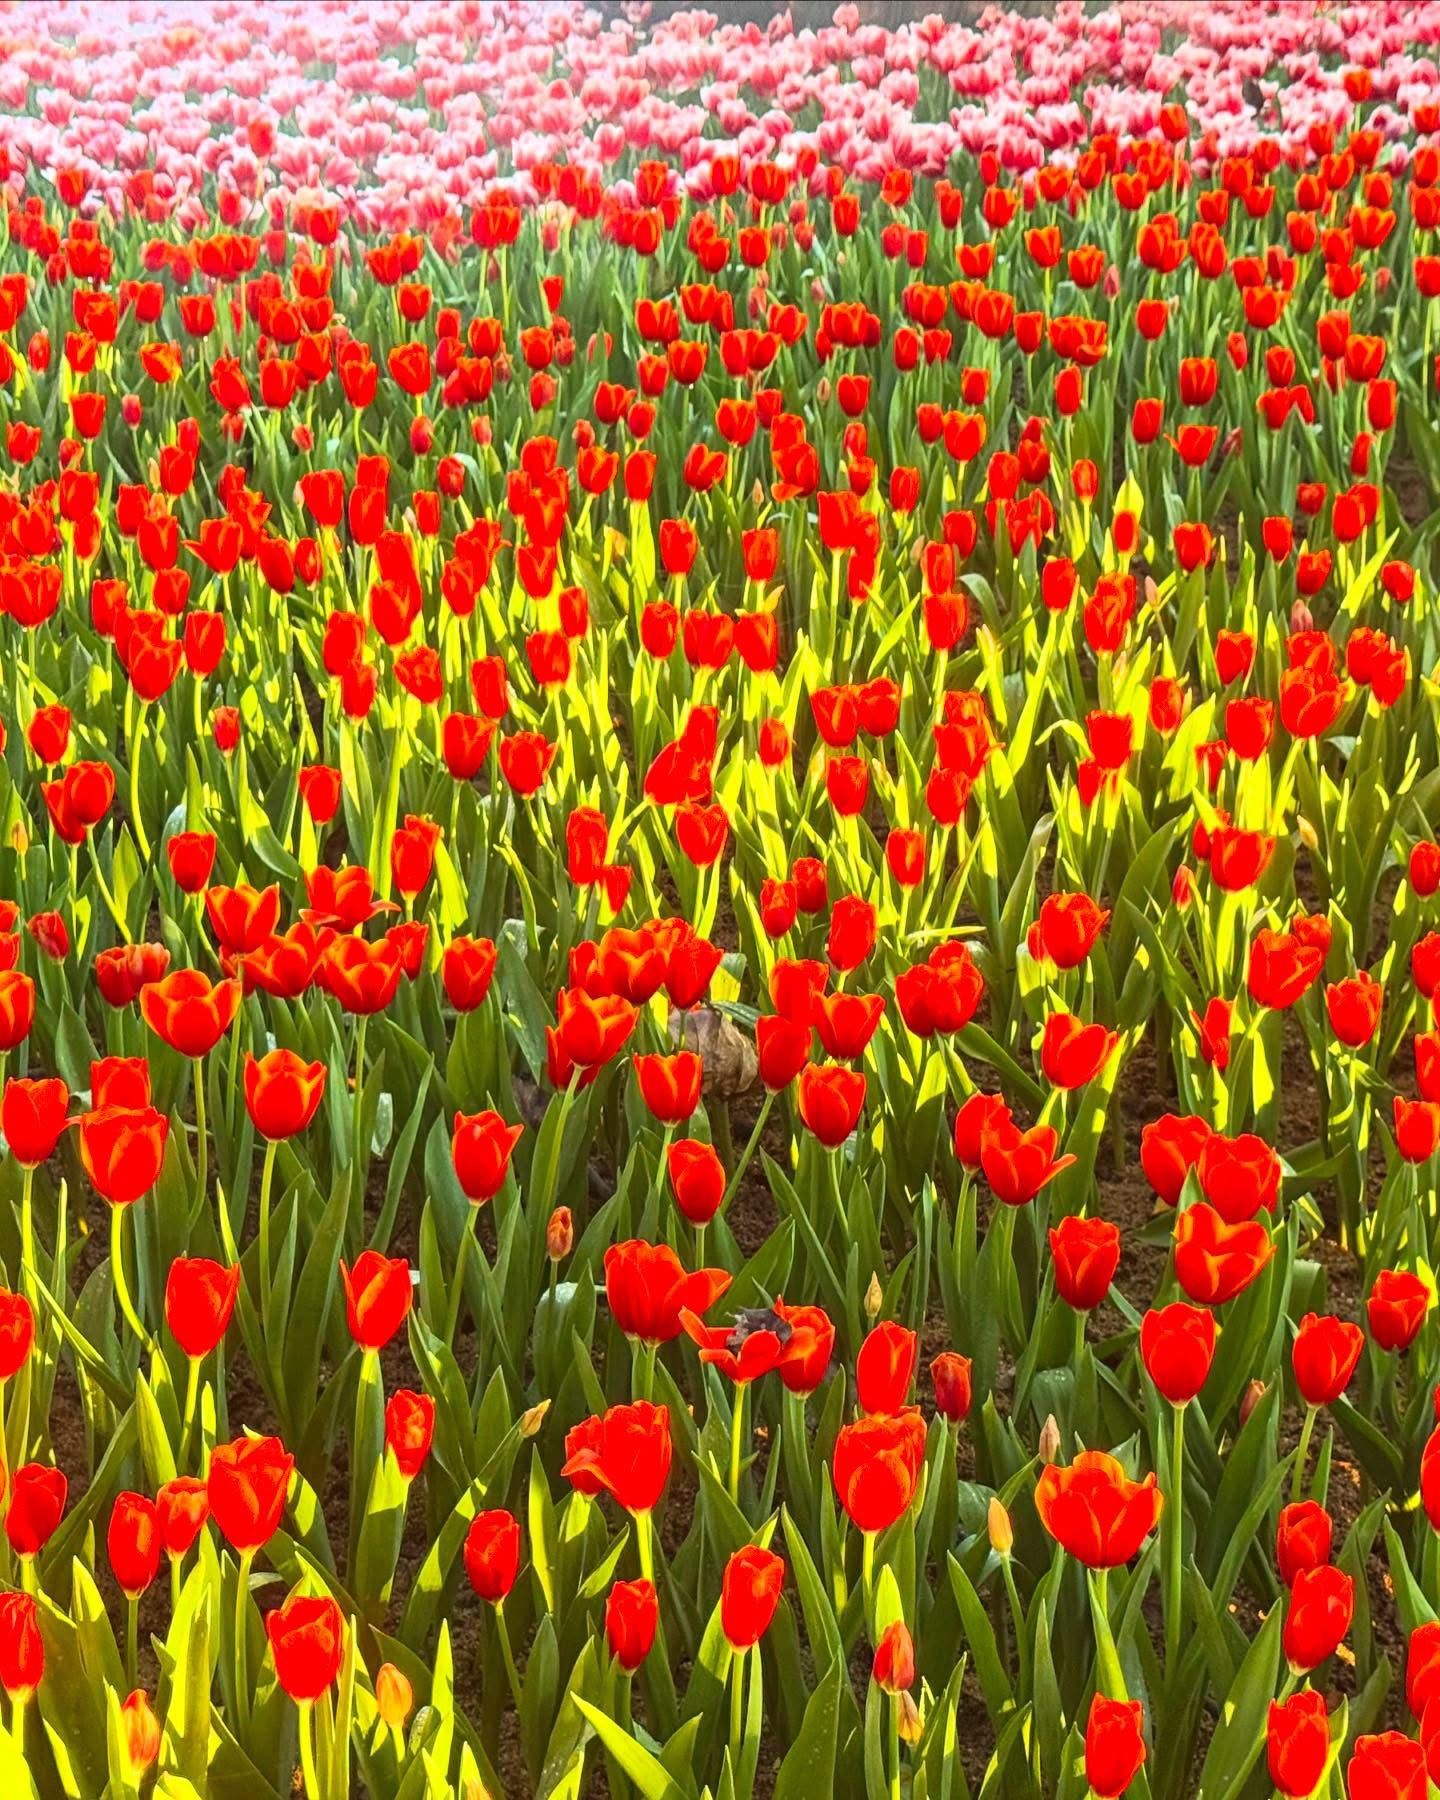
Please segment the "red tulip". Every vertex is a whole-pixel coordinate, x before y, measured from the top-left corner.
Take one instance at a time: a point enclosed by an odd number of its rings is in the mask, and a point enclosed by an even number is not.
[[[196,1477],[177,1476],[161,1486],[156,1498],[156,1517],[161,1543],[166,1554],[174,1559],[183,1558],[194,1545],[210,1513],[207,1482]]]
[[[392,1259],[373,1249],[362,1250],[351,1267],[341,1260],[340,1273],[346,1299],[347,1325],[353,1339],[365,1352],[379,1352],[404,1324],[411,1310],[414,1288],[409,1264],[403,1259]]]
[[[1292,1349],[1292,1361],[1296,1384],[1307,1405],[1318,1407],[1330,1404],[1342,1395],[1352,1376],[1364,1346],[1363,1334],[1357,1325],[1337,1318],[1309,1313],[1299,1323]]]
[[[699,1227],[708,1224],[718,1210],[725,1193],[727,1181],[723,1165],[712,1145],[689,1138],[672,1141],[667,1152],[667,1169],[677,1208],[690,1223]]]
[[[295,1595],[267,1615],[265,1625],[279,1685],[292,1700],[302,1704],[317,1701],[337,1679],[343,1658],[346,1625],[339,1607],[332,1598]]]
[[[35,1325],[34,1315],[29,1300],[23,1295],[0,1288],[0,1383],[8,1380],[17,1374],[27,1361],[34,1345]]]
[[[112,1507],[107,1536],[107,1553],[118,1587],[133,1601],[148,1588],[158,1572],[162,1543],[158,1513],[154,1502],[142,1495],[127,1492],[118,1495]]]
[[[785,1575],[785,1564],[782,1558],[767,1549],[752,1545],[741,1548],[730,1556],[723,1574],[720,1608],[722,1630],[732,1649],[742,1653],[755,1646],[769,1627],[777,1608]]]
[[[519,1523],[512,1514],[502,1508],[478,1513],[471,1521],[464,1544],[463,1559],[468,1579],[476,1595],[494,1605],[502,1604],[514,1584],[518,1571],[521,1544]]]
[[[893,1321],[883,1321],[870,1331],[862,1344],[856,1360],[856,1383],[860,1409],[866,1414],[892,1414],[901,1412],[906,1405],[914,1375],[918,1350],[917,1334]]]
[[[1119,1462],[1104,1452],[1085,1451],[1069,1467],[1051,1463],[1041,1471],[1034,1500],[1043,1526],[1062,1547],[1090,1568],[1107,1569],[1131,1561],[1159,1520],[1162,1501],[1153,1472],[1137,1483],[1128,1478]]]
[[[0,1594],[0,1685],[16,1704],[27,1703],[43,1679],[45,1664],[44,1646],[38,1623],[38,1601],[28,1593],[13,1591]]]
[[[240,981],[231,979],[214,984],[199,970],[180,969],[147,984],[140,992],[141,1013],[149,1027],[169,1046],[183,1056],[194,1059],[207,1055],[227,1032],[236,1015],[243,990]]]
[[[1119,1228],[1108,1221],[1067,1215],[1049,1233],[1056,1287],[1062,1298],[1076,1311],[1088,1311],[1100,1305],[1108,1293],[1119,1263],[1121,1240]]]
[[[327,1073],[326,1065],[318,1060],[309,1064],[289,1049],[277,1048],[260,1057],[246,1053],[243,1078],[245,1106],[258,1133],[269,1141],[285,1140],[306,1129],[315,1117],[323,1097]]]
[[[1290,1504],[1282,1508],[1277,1525],[1277,1568],[1286,1587],[1293,1586],[1296,1576],[1306,1569],[1320,1567],[1330,1562],[1333,1534],[1332,1520],[1326,1510],[1312,1499]]]
[[[1304,1674],[1316,1668],[1334,1652],[1348,1631],[1353,1612],[1353,1578],[1329,1564],[1300,1571],[1292,1584],[1284,1622],[1283,1647],[1287,1661],[1293,1669]]]
[[[1433,1299],[1432,1290],[1420,1276],[1408,1271],[1387,1269],[1378,1272],[1367,1300],[1367,1318],[1371,1335],[1380,1348],[1389,1351],[1404,1351],[1414,1341],[1424,1323]]]
[[[244,1438],[216,1446],[211,1454],[207,1482],[210,1510],[218,1529],[237,1552],[251,1554],[265,1546],[278,1528],[295,1462],[277,1437],[262,1438]]]
[[[952,1423],[962,1423],[968,1415],[972,1404],[972,1371],[970,1359],[954,1351],[946,1351],[938,1354],[929,1365],[937,1413]]]
[[[908,1511],[917,1489],[925,1451],[925,1426],[914,1409],[899,1413],[870,1415],[839,1429],[833,1450],[832,1473],[837,1497],[850,1520],[862,1531],[871,1533],[887,1529]]]
[[[1329,1757],[1330,1725],[1324,1695],[1308,1687],[1282,1702],[1270,1702],[1267,1724],[1267,1756],[1270,1779],[1285,1800],[1308,1800],[1317,1788]]]
[[[427,1460],[433,1439],[436,1407],[432,1396],[398,1388],[386,1403],[384,1427],[386,1443],[404,1480],[413,1481]]]
[[[1126,1791],[1147,1758],[1143,1732],[1143,1711],[1140,1701],[1116,1701],[1096,1692],[1092,1700],[1086,1723],[1084,1751],[1085,1776],[1091,1792],[1101,1800],[1114,1800]]]
[[[823,1146],[833,1149],[844,1143],[856,1127],[866,1093],[866,1078],[863,1073],[836,1063],[806,1065],[800,1072],[799,1109],[802,1121]]]
[[[1041,1053],[1042,1072],[1052,1085],[1068,1090],[1083,1086],[1100,1074],[1118,1042],[1118,1035],[1099,1024],[1087,1025],[1069,1014],[1050,1014],[1045,1020]]]
[[[561,1472],[578,1491],[589,1493],[609,1492],[618,1505],[635,1515],[652,1511],[668,1479],[672,1453],[668,1410],[645,1401],[611,1407],[603,1416],[589,1418],[566,1435],[566,1460]]]
[[[721,1269],[704,1269],[688,1274],[673,1250],[667,1245],[633,1239],[609,1247],[604,1257],[606,1299],[613,1317],[625,1334],[651,1344],[670,1342],[682,1333],[681,1313],[703,1314],[730,1286],[730,1276]]]
[[[1141,1354],[1146,1371],[1163,1397],[1173,1405],[1185,1405],[1199,1393],[1208,1377],[1215,1350],[1216,1328],[1213,1314],[1180,1301],[1147,1313],[1142,1320],[1139,1338]]]
[[[35,1079],[12,1078],[6,1081],[0,1107],[0,1126],[11,1155],[24,1167],[34,1168],[47,1161],[54,1152],[67,1122],[69,1091],[65,1082],[57,1078]]]
[[[242,1273],[239,1263],[228,1268],[206,1258],[177,1258],[171,1265],[166,1284],[165,1317],[172,1335],[189,1358],[204,1358],[220,1344],[229,1325],[239,1289]]]
[[[883,1691],[895,1695],[907,1692],[914,1684],[916,1671],[913,1639],[903,1620],[896,1619],[885,1629],[876,1648],[872,1664],[872,1678]]]
[[[135,1204],[153,1187],[160,1174],[170,1121],[149,1106],[142,1109],[103,1107],[80,1116],[78,1124],[81,1160],[96,1191],[112,1205]]]
[[[31,1463],[14,1470],[10,1486],[9,1505],[5,1517],[5,1532],[12,1549],[22,1560],[39,1554],[58,1527],[65,1508],[68,1486],[66,1475],[54,1466]]]
[[[616,1582],[608,1594],[605,1615],[606,1640],[612,1655],[626,1673],[633,1673],[647,1658],[653,1645],[658,1627],[658,1600],[653,1584],[643,1579]]]
[[[672,1055],[651,1054],[634,1056],[633,1063],[642,1099],[655,1118],[665,1124],[677,1124],[690,1118],[699,1103],[703,1070],[701,1059],[695,1052],[682,1051]]]
[[[519,1125],[510,1125],[494,1110],[486,1110],[471,1116],[458,1112],[454,1116],[451,1152],[457,1180],[468,1200],[476,1206],[493,1198],[504,1184],[509,1168],[511,1155],[524,1129]]]
[[[1189,1299],[1201,1305],[1221,1305],[1243,1291],[1266,1267],[1274,1253],[1274,1243],[1266,1226],[1258,1221],[1227,1222],[1211,1204],[1201,1200],[1184,1209],[1177,1218],[1174,1235],[1175,1274]]]

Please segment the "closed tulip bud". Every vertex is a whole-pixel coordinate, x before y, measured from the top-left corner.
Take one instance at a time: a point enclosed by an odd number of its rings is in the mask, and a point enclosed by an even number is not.
[[[158,1512],[155,1503],[145,1496],[133,1493],[118,1494],[112,1508],[107,1535],[107,1553],[117,1584],[130,1600],[134,1600],[148,1588],[158,1572],[162,1543]]]
[[[280,1687],[297,1704],[317,1701],[337,1679],[343,1656],[346,1623],[334,1599],[295,1595],[265,1617],[266,1630]]]
[[[494,1605],[500,1605],[511,1591],[518,1573],[520,1553],[520,1527],[514,1516],[505,1509],[493,1509],[477,1515],[471,1522],[463,1548],[464,1566],[473,1591],[482,1599]]]
[[[554,1209],[547,1224],[546,1237],[546,1254],[552,1262],[558,1263],[566,1259],[572,1252],[574,1240],[573,1218],[570,1207],[560,1206]]]
[[[413,1688],[406,1676],[394,1665],[387,1662],[377,1671],[374,1686],[377,1709],[383,1722],[393,1731],[401,1731],[413,1708]]]
[[[877,1318],[883,1304],[883,1290],[876,1272],[872,1271],[863,1302],[866,1318],[872,1325]]]
[[[1350,1381],[1364,1346],[1364,1335],[1356,1324],[1333,1317],[1309,1313],[1300,1321],[1292,1349],[1292,1364],[1297,1387],[1307,1405],[1317,1407],[1328,1405],[1340,1397]]]
[[[917,1705],[911,1694],[906,1692],[899,1695],[897,1729],[902,1741],[912,1747],[919,1744],[923,1736],[924,1722]]]
[[[1307,1800],[1314,1792],[1326,1767],[1330,1745],[1329,1720],[1324,1695],[1313,1689],[1306,1689],[1281,1702],[1270,1702],[1267,1724],[1267,1760],[1270,1779],[1285,1800]]]
[[[1041,1462],[1048,1465],[1058,1463],[1061,1445],[1060,1430],[1054,1415],[1049,1413],[1044,1421],[1037,1445],[1037,1456]]]
[[[1100,1800],[1114,1800],[1124,1793],[1145,1761],[1146,1751],[1143,1734],[1143,1710],[1139,1701],[1116,1701],[1097,1693],[1092,1700],[1085,1731],[1085,1777],[1093,1794]]]
[[[1266,1393],[1266,1384],[1257,1378],[1252,1378],[1242,1394],[1238,1409],[1240,1426],[1243,1428]]]
[[[147,1692],[138,1689],[130,1693],[121,1706],[121,1731],[124,1754],[131,1780],[138,1786],[139,1779],[157,1760],[161,1744],[161,1726],[150,1705]]]
[[[549,1410],[551,1402],[546,1399],[538,1402],[523,1413],[519,1421],[522,1437],[529,1439],[537,1436],[542,1427]]]
[[[1008,1511],[997,1496],[992,1496],[987,1511],[987,1531],[992,1548],[997,1555],[1008,1558],[1013,1547],[1013,1525]]]
[[[877,1685],[890,1695],[899,1695],[913,1686],[916,1673],[913,1639],[903,1620],[895,1620],[885,1629],[875,1650],[872,1668],[872,1676]]]
[[[607,1599],[605,1618],[606,1638],[611,1654],[627,1673],[633,1673],[647,1658],[653,1645],[658,1627],[658,1599],[652,1582],[642,1579],[615,1582]]]
[[[951,1423],[961,1423],[967,1418],[972,1404],[972,1367],[970,1359],[953,1350],[937,1354],[929,1366],[937,1413]]]
[[[29,1593],[12,1591],[0,1594],[0,1683],[13,1701],[24,1703],[31,1697],[43,1678],[45,1660],[44,1647],[38,1624],[38,1603]]]
[[[433,1439],[435,1420],[435,1402],[431,1396],[397,1388],[387,1403],[384,1418],[385,1443],[394,1457],[399,1474],[407,1482],[415,1479],[428,1457]]]
[[[1306,1674],[1330,1657],[1347,1634],[1353,1613],[1354,1585],[1352,1578],[1332,1564],[1299,1571],[1292,1584],[1283,1627],[1283,1651],[1291,1669]]]
[[[722,1580],[721,1613],[722,1630],[732,1649],[743,1652],[753,1647],[768,1629],[778,1605],[785,1574],[785,1561],[770,1550],[751,1545],[736,1551],[727,1562]]]

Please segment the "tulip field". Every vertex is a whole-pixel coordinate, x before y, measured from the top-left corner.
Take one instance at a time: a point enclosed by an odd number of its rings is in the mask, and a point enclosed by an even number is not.
[[[0,1786],[4,1800],[1033,1800],[1435,1800],[1440,1770],[1440,4],[1136,0],[879,23],[851,4],[827,22],[487,0],[41,3],[0,11]]]

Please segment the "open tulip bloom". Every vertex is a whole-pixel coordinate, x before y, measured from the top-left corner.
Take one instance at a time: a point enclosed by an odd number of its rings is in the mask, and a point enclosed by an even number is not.
[[[40,5],[5,13],[0,144],[0,1793],[25,1800],[568,1797],[1067,1800],[1393,1800],[1440,1790],[1440,1473],[1434,1271],[1440,1264],[1440,454],[1440,5],[1147,1],[882,22],[901,7],[598,18],[576,0],[533,6]]]

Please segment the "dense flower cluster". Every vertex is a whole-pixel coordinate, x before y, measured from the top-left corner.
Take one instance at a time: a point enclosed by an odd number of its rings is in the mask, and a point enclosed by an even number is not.
[[[1440,236],[1440,5],[1057,8],[880,30],[844,6],[821,32],[466,1],[455,5],[26,7],[0,19],[0,644],[0,1422],[0,1774],[26,1800],[155,1791],[384,1796],[644,1794],[1033,1795],[1416,1795],[1440,1780],[1440,1441],[1434,1373],[1440,1087],[1440,653],[1434,595]]]

